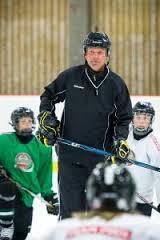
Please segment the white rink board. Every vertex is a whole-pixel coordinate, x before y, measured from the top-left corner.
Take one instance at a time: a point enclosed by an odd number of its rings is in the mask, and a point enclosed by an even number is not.
[[[39,110],[39,106],[40,100],[39,96],[0,96],[0,108],[1,112],[0,123],[0,132],[12,131],[12,127],[9,124],[11,112],[16,108],[22,106],[31,108],[34,112],[36,117],[38,114]],[[153,124],[153,128],[156,129],[158,135],[160,135],[160,96],[133,96],[132,98],[131,96],[132,104],[133,105],[138,101],[150,101],[153,105],[154,109],[155,107],[156,115],[155,120]],[[63,107],[62,103],[56,105],[56,113],[59,119],[60,119]]]
[[[10,126],[9,121],[10,123],[10,118],[12,111],[19,107],[27,107],[33,110],[36,118],[36,123],[37,121],[37,116],[39,112],[39,106],[40,100],[39,96],[0,96],[0,107],[1,111],[0,124],[0,132],[13,131],[13,128]],[[58,110],[56,112],[58,117],[60,118],[62,110],[62,104],[59,104],[56,109]]]

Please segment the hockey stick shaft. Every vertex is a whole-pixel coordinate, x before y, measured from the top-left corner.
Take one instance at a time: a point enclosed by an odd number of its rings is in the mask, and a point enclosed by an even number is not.
[[[136,196],[140,199],[145,203],[147,204],[152,208],[159,213],[160,213],[158,210],[158,208],[151,203],[146,200],[142,195],[137,192],[136,191]]]
[[[38,195],[34,193],[20,184],[20,183],[14,180],[10,177],[6,175],[4,175],[4,176],[17,186],[19,188],[25,191],[33,197],[40,200],[42,202],[47,206],[53,208],[54,206],[45,200],[45,199]]]
[[[71,146],[72,147],[78,148],[86,151],[94,153],[99,155],[106,156],[113,156],[115,155],[111,153],[103,150],[92,147],[82,144],[76,143],[77,142],[72,142],[72,141],[61,138],[59,138],[56,140],[60,143]],[[146,168],[157,172],[160,172],[160,168],[152,165],[141,162],[134,160],[133,159],[125,158],[124,161],[131,163],[140,167]]]

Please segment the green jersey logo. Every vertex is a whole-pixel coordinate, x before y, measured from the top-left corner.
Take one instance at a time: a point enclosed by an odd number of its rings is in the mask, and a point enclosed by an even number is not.
[[[30,156],[26,153],[20,153],[16,155],[15,162],[16,162],[15,164],[15,168],[17,168],[25,172],[32,172],[34,167],[34,164]]]

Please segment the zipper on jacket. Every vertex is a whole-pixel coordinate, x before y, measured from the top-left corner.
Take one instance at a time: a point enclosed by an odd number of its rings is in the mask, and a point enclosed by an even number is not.
[[[94,92],[96,92],[96,96],[98,96],[98,89],[96,87],[96,91]]]
[[[95,91],[95,95],[98,96],[98,88],[96,88]],[[96,77],[97,76],[93,75],[93,78],[96,83]]]
[[[87,77],[95,89],[95,95],[98,96],[99,92],[98,90],[99,88],[105,80],[107,77],[109,73],[109,69],[107,67],[108,71],[106,75],[103,80],[102,80],[98,86],[95,85],[93,81],[93,79],[92,81],[89,75],[88,76],[87,68],[85,68],[85,73]],[[93,77],[94,81],[96,81],[96,77],[94,74]]]

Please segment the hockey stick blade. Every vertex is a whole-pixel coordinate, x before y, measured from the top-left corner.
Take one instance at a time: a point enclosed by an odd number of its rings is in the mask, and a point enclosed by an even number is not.
[[[109,152],[99,149],[92,147],[82,144],[74,142],[71,141],[66,139],[60,138],[58,138],[57,141],[59,143],[71,146],[72,147],[78,148],[86,151],[94,153],[99,155],[106,156],[117,156]],[[131,163],[140,167],[146,168],[157,172],[160,172],[160,168],[149,164],[145,163],[135,160],[127,158],[123,159],[127,162]]]

